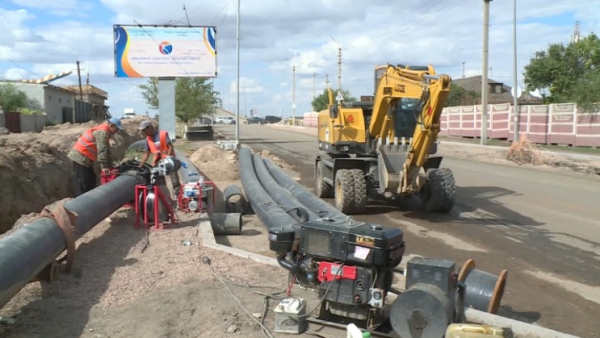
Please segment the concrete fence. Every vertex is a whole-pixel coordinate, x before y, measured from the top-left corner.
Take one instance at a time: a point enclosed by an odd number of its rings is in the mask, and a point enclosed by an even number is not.
[[[46,114],[32,114],[8,113],[0,112],[0,127],[8,129],[10,133],[33,132],[41,132],[46,124],[47,118]]]
[[[517,117],[519,122],[519,135],[526,135],[531,142],[543,144],[555,144],[575,146],[600,147],[600,113],[581,113],[576,105],[571,103],[563,104],[519,106]],[[482,105],[473,105],[444,108],[440,123],[441,127],[440,135],[475,138],[480,137],[481,129]],[[510,141],[514,140],[514,110],[511,104],[489,105],[487,134],[490,139],[505,139]],[[311,127],[317,127],[318,121],[318,113],[304,113],[304,126]]]
[[[516,115],[519,122],[518,129],[519,135],[525,135],[533,142],[543,144],[558,144],[563,145],[600,147],[600,113],[581,113],[576,105],[571,103],[559,104],[520,106]],[[441,134],[449,136],[472,137],[480,137],[481,127],[482,109],[481,105],[445,108],[441,120]],[[489,138],[498,139],[514,140],[514,123],[515,113],[513,107],[509,104],[489,105],[487,133]]]

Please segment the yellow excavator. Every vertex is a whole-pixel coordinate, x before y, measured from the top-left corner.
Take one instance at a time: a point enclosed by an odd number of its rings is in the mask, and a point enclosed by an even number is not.
[[[360,214],[365,212],[368,199],[388,201],[415,195],[420,197],[426,212],[449,213],[455,204],[455,182],[451,169],[440,168],[442,157],[434,156],[437,152],[437,136],[440,129],[440,116],[450,91],[451,78],[447,75],[437,75],[433,66],[384,65],[375,67],[375,91],[373,101],[345,103],[340,92],[334,100],[333,93],[329,88],[329,108],[318,113],[318,139],[319,153],[315,161],[316,191],[320,198],[335,198],[335,207],[345,214]]]

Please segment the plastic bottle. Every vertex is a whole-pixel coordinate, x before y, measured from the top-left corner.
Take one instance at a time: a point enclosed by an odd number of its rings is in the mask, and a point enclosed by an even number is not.
[[[180,161],[181,165],[181,167],[183,167],[185,169],[189,168],[188,167],[188,166],[186,162]]]

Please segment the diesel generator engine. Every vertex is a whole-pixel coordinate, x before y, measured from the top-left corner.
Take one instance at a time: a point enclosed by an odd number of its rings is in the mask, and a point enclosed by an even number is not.
[[[269,229],[270,249],[276,252],[279,264],[293,274],[300,285],[318,290],[321,302],[317,317],[324,318],[330,314],[336,316],[364,322],[366,327],[377,327],[383,320],[383,310],[387,294],[393,282],[393,269],[401,262],[405,248],[403,238],[403,233],[400,229],[353,221],[316,220],[303,223],[299,229]]]

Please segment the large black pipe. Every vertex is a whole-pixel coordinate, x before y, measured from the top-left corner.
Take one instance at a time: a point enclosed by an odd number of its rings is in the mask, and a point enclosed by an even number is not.
[[[316,213],[321,217],[325,217],[333,219],[337,221],[345,221],[349,217],[338,210],[312,193],[307,189],[298,183],[284,172],[271,161],[264,157],[264,162],[268,170],[276,182],[281,186],[289,191],[293,197],[309,209]]]
[[[250,149],[245,147],[241,147],[238,154],[239,169],[240,177],[245,194],[250,202],[254,211],[258,216],[262,223],[269,228],[290,229],[296,227],[297,223],[294,219],[283,210],[264,189],[261,185],[256,174]]]
[[[55,221],[49,218],[41,218],[19,228],[13,233],[0,241],[0,307],[4,306],[7,302],[49,265],[66,249],[66,241],[64,233]],[[98,187],[66,203],[64,207],[78,215],[74,230],[75,240],[79,238],[126,203],[134,199],[136,184],[146,184],[142,176],[138,176],[133,172],[129,172],[104,185]]]
[[[276,202],[291,216],[299,222],[304,222],[308,220],[313,220],[321,218],[317,214],[310,210],[291,195],[289,191],[278,184],[267,169],[264,161],[260,154],[253,154],[253,162],[256,174],[260,183],[265,190],[273,199]]]

